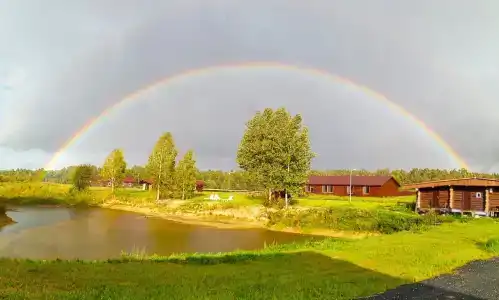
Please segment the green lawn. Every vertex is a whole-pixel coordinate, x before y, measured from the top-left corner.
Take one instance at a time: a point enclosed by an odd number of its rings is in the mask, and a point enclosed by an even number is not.
[[[18,198],[20,202],[27,204],[32,203],[63,203],[67,200],[65,198],[72,185],[55,184],[51,183],[0,183],[0,197],[9,198]],[[351,206],[359,208],[368,208],[391,207],[406,203],[414,202],[414,196],[392,197],[381,198],[369,197],[353,197],[351,203],[347,197],[319,195],[312,195],[306,198],[297,198],[297,205],[307,207],[342,207]],[[139,204],[142,202],[154,202],[155,198],[155,193],[135,188],[125,189],[117,189],[114,196],[119,200],[127,202],[135,202]],[[233,195],[233,201],[229,202],[219,201],[231,207],[238,206],[248,206],[261,205],[263,199],[256,197],[251,197],[248,193],[216,192],[221,199],[227,199]],[[89,192],[85,199],[89,201],[101,202],[112,197],[110,188],[106,187],[91,187]],[[199,201],[214,202],[208,199],[211,192],[205,192],[194,195],[196,196],[190,201]]]
[[[448,272],[472,260],[491,257],[485,246],[488,240],[499,235],[499,223],[493,220],[487,219],[460,223],[445,224],[423,233],[403,232],[391,235],[371,237],[354,241],[328,240],[300,245],[280,246],[257,252],[183,256],[184,257],[146,259],[141,261],[103,262],[86,263],[54,261],[48,262],[32,262],[24,260],[0,260],[0,296],[10,299],[230,299],[350,299],[383,291],[396,286]]]

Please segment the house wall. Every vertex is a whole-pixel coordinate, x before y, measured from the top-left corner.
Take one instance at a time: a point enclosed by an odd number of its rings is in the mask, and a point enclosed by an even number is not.
[[[489,193],[489,208],[492,212],[493,211],[499,208],[499,189],[495,188],[492,193]]]
[[[466,192],[469,192],[468,196],[470,199],[471,211],[485,211],[485,201],[486,187],[454,187],[454,191],[453,208],[458,209],[464,209],[463,204],[464,204]],[[478,193],[481,193],[481,198],[477,197]],[[490,200],[490,193],[489,198]]]
[[[363,193],[363,186],[352,186],[353,196],[376,197],[392,196],[411,195],[415,193],[409,192],[399,191],[399,186],[397,182],[392,178],[386,182],[383,186],[371,186],[368,194]],[[348,186],[333,186],[333,190],[332,193],[324,193],[322,189],[322,185],[310,185],[313,189],[312,194],[336,195],[339,196],[348,196]]]
[[[438,208],[448,208],[450,204],[450,187],[438,187],[436,188],[432,188],[420,189],[420,193],[419,208],[423,209]],[[435,199],[435,195],[438,197]],[[455,198],[455,193],[454,196]]]

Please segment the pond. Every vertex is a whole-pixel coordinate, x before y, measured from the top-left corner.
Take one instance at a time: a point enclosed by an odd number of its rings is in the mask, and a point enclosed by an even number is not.
[[[227,252],[239,249],[244,250],[255,250],[274,243],[280,244],[309,239],[310,236],[259,229],[223,229],[175,222],[160,218],[148,217],[136,213],[100,208],[57,208],[35,207],[16,207],[6,213],[17,223],[0,227],[0,257],[40,259],[103,259],[120,257],[122,251],[132,252],[137,251],[149,254],[168,255],[175,253]]]

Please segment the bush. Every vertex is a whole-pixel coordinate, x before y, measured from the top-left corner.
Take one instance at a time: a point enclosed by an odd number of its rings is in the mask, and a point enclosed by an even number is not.
[[[76,168],[76,169],[73,175],[72,181],[74,189],[80,191],[88,189],[88,186],[89,188],[91,184],[91,180],[93,173],[93,169],[91,165],[81,165]]]
[[[369,232],[375,232],[389,234],[401,231],[413,230],[417,231],[429,226],[434,226],[446,222],[452,222],[453,218],[447,218],[434,214],[428,214],[424,216],[413,214],[404,213],[381,210],[372,210],[353,208],[315,208],[317,209],[298,210],[294,209],[286,210],[267,210],[264,215],[268,221],[267,225],[270,226],[278,225],[297,228],[319,228],[344,231]]]
[[[485,249],[490,252],[493,253],[498,253],[499,255],[499,237],[495,237],[488,240],[485,244]]]

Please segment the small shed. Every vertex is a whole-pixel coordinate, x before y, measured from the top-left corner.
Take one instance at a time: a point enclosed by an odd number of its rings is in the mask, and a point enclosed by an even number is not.
[[[407,185],[402,188],[407,189],[416,189],[417,193],[416,204],[416,209],[419,211],[437,210],[445,212],[462,213],[470,213],[489,216],[499,214],[499,180],[487,178],[463,178],[459,179],[455,179],[432,181],[415,184]]]
[[[151,190],[153,183],[153,181],[149,179],[143,179],[139,181],[139,183],[142,187],[142,190]]]

